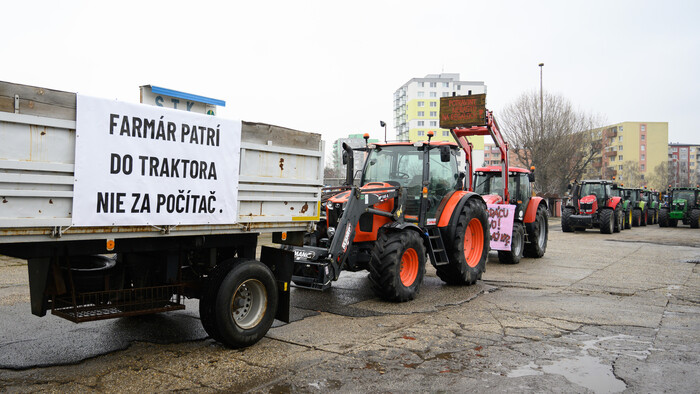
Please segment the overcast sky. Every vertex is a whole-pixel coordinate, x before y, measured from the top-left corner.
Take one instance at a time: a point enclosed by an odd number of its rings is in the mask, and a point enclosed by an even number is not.
[[[700,144],[699,118],[700,104],[700,1],[403,1],[245,1],[152,1],[16,1],[3,3],[3,38],[1,42],[0,80],[138,102],[140,85],[150,84],[227,101],[219,116],[275,124],[322,134],[327,143],[349,134],[369,132],[373,137],[384,138],[378,121],[387,121],[389,139],[393,139],[393,92],[411,78],[444,72],[461,74],[461,80],[484,81],[488,88],[488,104],[495,114],[525,91],[539,89],[539,62],[544,62],[544,90],[566,96],[578,109],[603,116],[609,124],[625,121],[668,121],[670,141]]]

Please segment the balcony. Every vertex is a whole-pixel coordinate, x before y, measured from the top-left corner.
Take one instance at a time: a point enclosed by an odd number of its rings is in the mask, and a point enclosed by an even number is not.
[[[604,153],[604,155],[608,157],[615,156],[617,155],[617,151],[611,150],[606,150]]]
[[[595,161],[594,161],[592,165],[593,165],[594,168],[598,168],[598,169],[602,167],[602,160],[597,160]]]
[[[606,129],[604,133],[605,137],[609,138],[613,138],[617,136],[617,127],[613,127],[613,128]]]

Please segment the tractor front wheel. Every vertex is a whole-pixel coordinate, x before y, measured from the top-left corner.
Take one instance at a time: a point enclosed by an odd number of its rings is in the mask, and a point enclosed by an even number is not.
[[[620,206],[618,205],[615,210],[614,213],[614,228],[613,232],[618,233],[624,228],[622,212]]]
[[[574,214],[574,209],[570,207],[568,207],[563,210],[561,219],[561,223],[562,231],[565,232],[574,232],[574,229],[570,222],[570,216]]]
[[[659,216],[658,221],[659,227],[668,227],[670,223],[669,222],[669,210],[664,208],[661,208],[659,212]]]
[[[689,216],[690,220],[690,227],[693,228],[699,228],[700,226],[700,209],[692,209]]]
[[[524,241],[525,235],[524,229],[522,223],[518,222],[513,222],[513,228],[511,242],[511,251],[498,250],[498,255],[499,261],[504,264],[518,264],[523,255],[524,246],[525,240]]]
[[[476,199],[469,199],[457,218],[457,223],[453,240],[446,242],[449,264],[437,266],[436,271],[437,275],[445,282],[452,285],[473,285],[481,276],[484,271],[489,249],[490,238],[488,216],[486,209],[482,202]]]
[[[632,218],[632,226],[637,227],[639,227],[641,224],[641,219],[642,213],[640,209],[635,209],[637,208],[633,209]]]
[[[417,232],[410,230],[404,230],[397,232],[383,232],[378,239],[372,252],[372,260],[370,264],[370,278],[373,291],[380,297],[388,301],[403,302],[414,299],[418,293],[424,277],[426,261],[426,253],[423,241]]]
[[[602,209],[600,212],[600,232],[604,234],[609,234],[613,233],[614,229],[614,210],[607,208],[609,209]]]

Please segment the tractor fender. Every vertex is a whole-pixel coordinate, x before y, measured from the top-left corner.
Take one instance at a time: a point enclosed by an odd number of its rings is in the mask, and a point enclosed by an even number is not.
[[[621,197],[613,197],[611,198],[610,198],[606,206],[609,208],[616,209],[621,200]]]
[[[527,207],[523,221],[525,223],[533,223],[536,219],[537,210],[542,203],[547,210],[547,202],[541,197],[531,197]]]
[[[449,195],[446,196],[438,210],[439,216],[438,227],[446,231],[446,239],[453,239],[458,218],[468,200],[475,199],[479,200],[483,204],[483,208],[487,209],[485,201],[479,194],[468,191],[456,191]]]
[[[417,232],[425,242],[429,242],[428,235],[417,225],[413,223],[399,222],[391,222],[382,226],[379,230],[386,231],[400,231],[409,230]]]

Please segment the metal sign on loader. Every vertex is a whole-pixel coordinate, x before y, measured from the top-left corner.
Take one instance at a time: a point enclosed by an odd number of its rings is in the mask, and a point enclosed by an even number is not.
[[[486,125],[486,105],[486,94],[476,94],[476,95],[445,97],[440,98],[440,128],[451,129],[461,127],[483,126]]]

